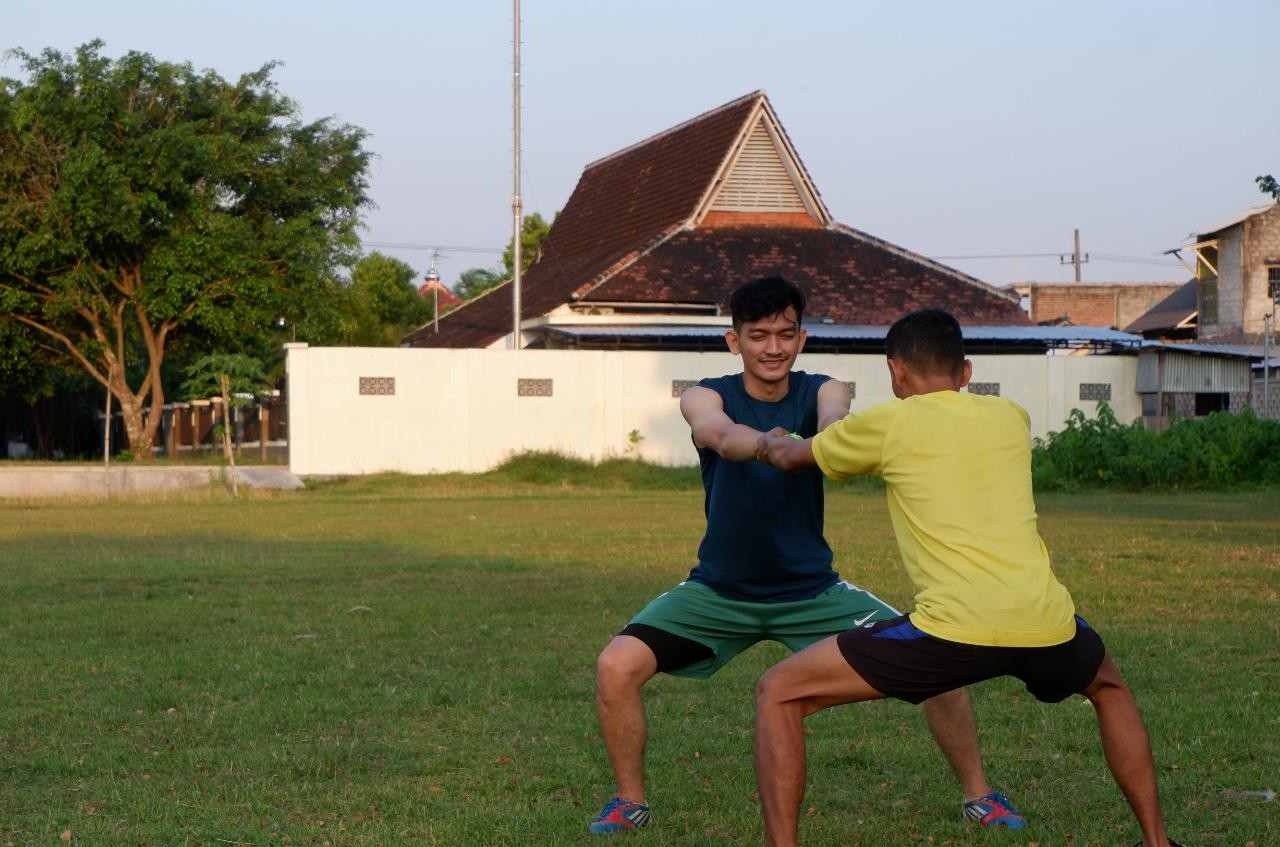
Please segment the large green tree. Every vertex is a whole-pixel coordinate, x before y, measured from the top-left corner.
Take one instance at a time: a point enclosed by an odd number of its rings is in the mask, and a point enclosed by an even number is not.
[[[1278,202],[1280,202],[1280,184],[1274,176],[1268,175],[1256,177],[1256,181],[1261,191],[1272,196]]]
[[[364,131],[326,119],[304,122],[296,105],[276,89],[269,64],[234,81],[133,51],[114,61],[102,55],[103,43],[94,41],[67,55],[49,49],[37,55],[13,51],[26,73],[22,79],[0,79],[0,318],[32,329],[44,348],[70,360],[113,393],[121,409],[131,449],[145,456],[154,444],[164,398],[161,370],[167,348],[177,333],[204,339],[211,348],[231,349],[282,313],[301,326],[332,301],[334,272],[357,256],[358,211],[368,204]]]
[[[521,268],[525,271],[537,258],[540,244],[550,232],[551,224],[544,220],[540,214],[536,212],[523,217],[521,229]],[[514,272],[514,237],[508,241],[502,257],[508,279]]]
[[[453,292],[466,301],[471,299],[503,282],[504,278],[500,272],[486,268],[470,268],[460,274],[458,280],[453,287]]]
[[[347,304],[342,339],[345,344],[361,346],[397,346],[404,335],[430,321],[432,316],[432,300],[420,294],[414,283],[417,275],[414,269],[403,261],[375,252],[360,259],[353,269],[346,299]]]

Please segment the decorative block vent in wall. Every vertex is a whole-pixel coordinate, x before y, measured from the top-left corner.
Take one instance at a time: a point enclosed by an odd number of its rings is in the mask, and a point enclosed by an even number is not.
[[[523,378],[518,379],[517,394],[521,397],[549,397],[553,396],[553,379]]]
[[[851,399],[856,399],[856,382],[851,381],[847,381],[843,384],[845,384],[849,391]]]
[[[673,398],[679,398],[688,389],[697,385],[698,380],[672,380],[671,389]]]
[[[1081,383],[1079,387],[1079,399],[1082,401],[1111,401],[1112,397],[1111,387],[1111,383]]]
[[[395,377],[359,377],[359,395],[395,395]]]
[[[1000,383],[994,382],[971,382],[968,386],[969,393],[980,395],[995,396],[1000,396]]]

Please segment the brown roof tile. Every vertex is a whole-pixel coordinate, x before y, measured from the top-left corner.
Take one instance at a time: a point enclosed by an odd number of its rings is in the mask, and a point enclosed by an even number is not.
[[[966,324],[1029,325],[1014,296],[909,251],[847,227],[815,227],[813,222],[755,220],[729,227],[734,215],[711,215],[697,230],[686,230],[764,94],[754,92],[586,166],[573,193],[541,247],[540,256],[522,277],[522,312],[525,319],[543,315],[572,300],[647,301],[724,303],[734,284],[777,272],[805,287],[810,299],[810,314],[843,323],[889,323],[903,312],[928,306],[949,308]],[[404,339],[411,346],[486,347],[510,332],[512,325],[511,289],[509,281],[441,317],[437,334],[426,326]]]
[[[749,226],[699,229],[679,233],[592,291],[583,301],[715,303],[725,308],[732,288],[750,279],[776,274],[795,282],[806,292],[808,318],[827,318],[838,324],[888,325],[908,311],[930,307],[946,308],[966,325],[1031,325],[1014,296],[938,264],[852,230],[830,228]]]
[[[721,167],[763,93],[754,92],[586,166],[571,197],[542,244],[538,261],[522,276],[522,314],[526,319],[543,314],[570,300],[572,294],[679,228],[693,213]],[[512,324],[510,284],[494,289],[441,319],[439,334],[419,330],[406,338],[413,346],[486,347],[510,331]]]

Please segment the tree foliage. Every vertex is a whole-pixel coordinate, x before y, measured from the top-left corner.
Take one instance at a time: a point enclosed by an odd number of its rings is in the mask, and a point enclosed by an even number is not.
[[[551,224],[545,221],[539,213],[535,212],[522,218],[521,235],[521,270],[527,269],[537,258],[540,245],[550,231]],[[508,277],[514,274],[514,237],[508,241],[503,254],[503,262]]]
[[[154,442],[165,394],[161,374],[166,351],[178,332],[226,350],[282,313],[299,326],[332,320],[335,271],[355,258],[358,211],[368,204],[363,130],[326,119],[303,123],[295,104],[276,89],[270,64],[230,82],[215,74],[132,51],[115,61],[102,56],[103,43],[95,40],[69,56],[50,49],[36,55],[15,51],[26,77],[0,81],[0,317],[33,330],[43,349],[73,362],[118,398],[132,452],[146,456]]]
[[[1274,176],[1268,175],[1256,177],[1256,181],[1261,192],[1270,195],[1278,202],[1280,202],[1280,184]]]
[[[346,316],[342,336],[343,343],[358,346],[397,346],[404,335],[430,321],[432,317],[432,300],[422,296],[414,284],[418,273],[403,261],[375,252],[360,259],[353,269],[350,286],[346,292]]]
[[[497,271],[485,268],[471,268],[461,273],[457,282],[453,287],[453,292],[466,301],[471,299],[503,282],[505,277]]]

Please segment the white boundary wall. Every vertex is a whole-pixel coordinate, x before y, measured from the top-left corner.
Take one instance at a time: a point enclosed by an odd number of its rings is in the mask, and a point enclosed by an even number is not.
[[[341,475],[396,471],[411,473],[487,471],[512,453],[528,450],[556,450],[586,458],[632,455],[667,465],[696,465],[696,455],[671,388],[673,380],[690,380],[740,371],[740,359],[727,353],[613,351],[368,348],[313,348],[300,344],[288,346],[289,469],[299,475]],[[1029,410],[1035,437],[1060,428],[1073,407],[1094,414],[1095,402],[1079,400],[1081,383],[1111,383],[1112,408],[1123,423],[1141,416],[1140,399],[1135,392],[1137,361],[1135,356],[1010,356],[974,356],[974,382],[999,382],[1001,393]],[[802,354],[797,367],[856,383],[854,411],[892,398],[883,356]],[[394,378],[394,395],[360,395],[360,377]],[[516,396],[519,379],[552,379],[552,396]],[[643,437],[636,445],[630,441],[633,430]]]

